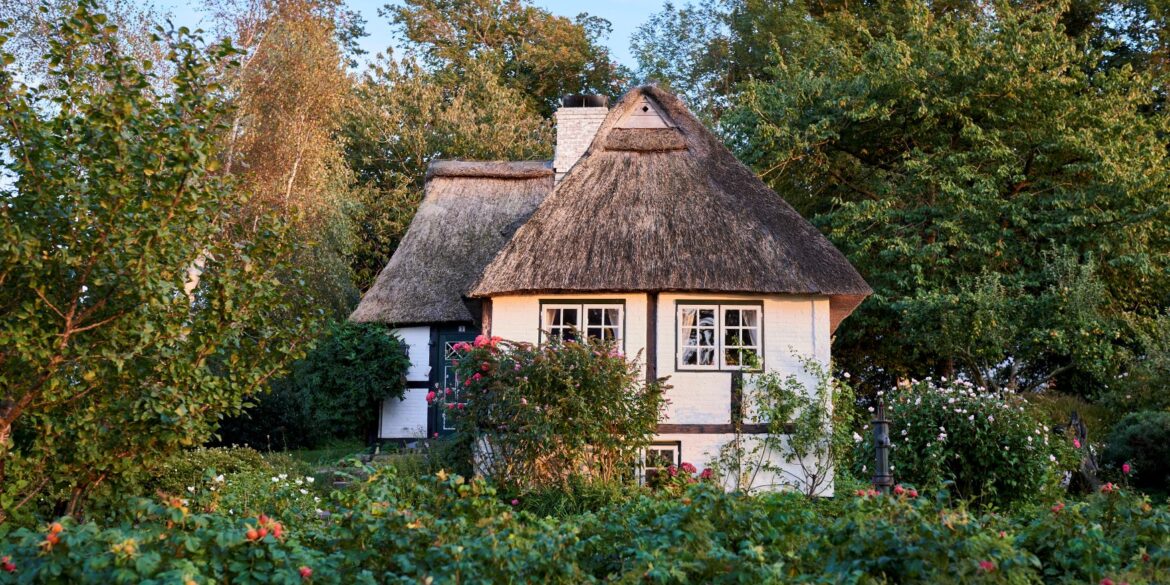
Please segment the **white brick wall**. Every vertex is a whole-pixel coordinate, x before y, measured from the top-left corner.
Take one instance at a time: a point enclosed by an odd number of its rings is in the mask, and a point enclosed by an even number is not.
[[[564,107],[557,110],[555,114],[557,133],[555,153],[553,165],[556,172],[556,179],[558,183],[563,177],[589,147],[600,125],[610,110],[605,107],[592,107],[580,108]]]

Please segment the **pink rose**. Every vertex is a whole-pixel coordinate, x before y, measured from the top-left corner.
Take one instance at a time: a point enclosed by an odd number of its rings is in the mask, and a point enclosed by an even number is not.
[[[896,495],[901,496],[906,491],[900,483],[893,488],[893,493]]]
[[[485,372],[489,370],[491,365],[487,362],[483,362],[481,365],[481,370],[485,371]]]
[[[908,491],[908,495],[912,498],[917,498],[919,494],[918,493],[916,489],[912,488]]]
[[[706,480],[711,478],[712,476],[712,470],[709,468],[704,468],[702,472],[700,474],[700,478]]]
[[[457,403],[456,406],[459,410],[461,410],[465,408],[465,403]]]
[[[697,468],[692,464],[688,462],[683,462],[681,465],[681,470],[689,474],[693,474],[697,472]]]
[[[979,562],[979,568],[986,572],[991,572],[995,570],[996,566],[994,562],[985,560]]]
[[[481,379],[482,379],[482,375],[478,373],[477,373],[472,376],[472,379],[477,381]]]
[[[1079,440],[1080,439],[1074,438],[1073,440],[1073,444],[1075,448],[1079,449],[1081,448],[1081,444]]]
[[[474,342],[474,346],[478,348],[486,346],[490,343],[488,338],[482,335],[480,335],[475,338]]]
[[[435,391],[430,391],[426,396],[426,401],[428,404],[433,402],[435,400],[436,396],[436,395]]]
[[[1122,470],[1124,474],[1128,475],[1131,471],[1131,467],[1129,463],[1124,463],[1122,466]]]
[[[676,466],[672,465],[668,466],[667,470],[668,474],[672,477],[677,476],[678,472],[678,468]]]
[[[512,506],[516,506],[519,504],[519,500],[517,499],[512,499],[510,503],[511,503]]]
[[[306,580],[312,577],[313,572],[311,568],[306,566],[301,566],[299,569],[299,573],[302,579]]]

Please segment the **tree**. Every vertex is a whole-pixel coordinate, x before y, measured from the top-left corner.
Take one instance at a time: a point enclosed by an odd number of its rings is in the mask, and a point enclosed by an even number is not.
[[[225,142],[224,171],[239,178],[242,186],[252,194],[246,213],[239,218],[242,229],[248,230],[251,214],[279,213],[293,225],[298,237],[307,244],[298,250],[298,264],[305,268],[307,287],[296,294],[312,294],[320,306],[339,318],[349,313],[359,294],[349,268],[349,256],[357,245],[353,220],[361,206],[343,155],[344,145],[338,135],[352,91],[338,37],[338,22],[346,22],[347,14],[327,0],[258,0],[216,5],[220,32],[241,50],[240,66],[223,72],[233,107],[229,133]]]
[[[427,166],[437,158],[464,158],[485,160],[551,158],[552,127],[518,91],[501,85],[489,66],[472,62],[458,84],[445,84],[442,74],[428,72],[412,58],[396,61],[388,57],[373,64],[355,89],[356,93],[345,130],[348,160],[366,197],[359,223],[363,246],[355,252],[354,272],[358,281],[367,287],[389,259],[413,217],[421,198]]]
[[[232,52],[226,44],[206,48],[183,28],[169,35],[168,61],[176,73],[163,94],[149,64],[119,51],[112,39],[118,32],[89,2],[80,2],[72,14],[54,23],[44,85],[30,87],[19,82],[10,66],[0,73],[0,143],[4,144],[0,217],[0,442],[0,522],[54,507],[57,513],[77,514],[98,497],[113,494],[181,447],[197,445],[210,436],[219,417],[240,411],[244,399],[296,358],[313,321],[291,304],[286,277],[296,275],[281,220],[273,214],[255,214],[245,234],[233,220],[241,211],[241,196],[217,170],[220,122],[226,118],[221,87],[207,80]],[[70,60],[73,51],[85,51],[99,59]]]
[[[546,117],[554,110],[560,97],[566,94],[583,93],[617,94],[625,84],[628,74],[610,58],[601,38],[610,33],[609,21],[583,13],[572,20],[533,6],[528,0],[407,0],[401,6],[388,5],[380,12],[395,25],[408,53],[417,54],[431,72],[446,72],[445,80],[453,85],[473,68],[486,66],[495,72],[501,85],[516,91],[521,99],[533,105]]]
[[[929,369],[944,374],[1008,374],[997,383],[1026,389],[1054,381],[1071,391],[1094,394],[1118,373],[1118,355],[1133,342],[1133,333],[1170,302],[1169,171],[1166,146],[1167,116],[1153,107],[1159,100],[1151,74],[1128,67],[1101,67],[1103,53],[1071,35],[1062,23],[1066,6],[1018,7],[1004,2],[972,16],[959,11],[936,15],[926,2],[904,2],[859,16],[843,10],[817,18],[792,18],[788,36],[802,40],[775,54],[767,79],[741,85],[737,108],[723,122],[742,158],[757,169],[780,194],[818,222],[877,291],[840,331],[835,354],[851,370],[882,384]],[[939,325],[949,319],[962,324],[940,345]],[[1057,302],[1075,292],[1093,294],[1086,304]],[[980,331],[996,330],[997,350],[986,347]],[[1082,311],[1071,317],[1061,307]],[[1012,376],[1030,370],[1027,379]]]
[[[313,448],[333,439],[368,439],[375,432],[383,401],[390,399],[402,399],[406,390],[406,373],[410,365],[406,345],[382,324],[342,322],[331,325],[306,357],[291,365],[289,375],[271,382],[271,391],[255,397],[257,404],[242,415],[222,421],[218,443],[225,445],[246,445],[259,449]]]

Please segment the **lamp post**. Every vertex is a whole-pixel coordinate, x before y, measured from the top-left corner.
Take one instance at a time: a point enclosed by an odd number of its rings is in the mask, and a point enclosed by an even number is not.
[[[884,402],[879,398],[875,412],[875,416],[872,421],[876,456],[876,465],[873,480],[874,488],[888,494],[895,480],[890,472],[889,457],[890,440],[889,435],[889,422],[886,417]]]

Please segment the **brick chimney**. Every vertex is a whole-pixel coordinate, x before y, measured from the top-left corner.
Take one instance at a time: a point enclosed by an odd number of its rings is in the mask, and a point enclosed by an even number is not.
[[[556,143],[553,165],[558,183],[589,147],[600,125],[608,113],[607,96],[589,95],[570,95],[562,98],[562,106],[555,112],[556,130]]]

